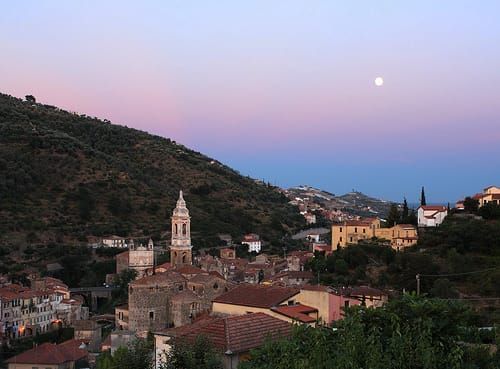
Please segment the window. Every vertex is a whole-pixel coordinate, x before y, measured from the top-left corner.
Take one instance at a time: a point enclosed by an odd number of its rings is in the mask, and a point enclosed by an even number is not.
[[[346,300],[344,303],[344,307],[347,307],[345,308],[349,307],[350,303],[349,300]]]
[[[218,285],[216,282],[213,286],[214,290],[217,290],[218,289]]]
[[[351,238],[350,236],[350,242],[354,241],[353,240],[352,236]]]
[[[355,233],[357,233],[357,227],[355,227]]]
[[[340,227],[340,232],[342,232],[342,227]]]
[[[149,314],[149,318],[150,320],[154,320],[154,312],[150,311]]]
[[[340,240],[341,243],[342,241],[342,237],[341,236],[339,240]]]

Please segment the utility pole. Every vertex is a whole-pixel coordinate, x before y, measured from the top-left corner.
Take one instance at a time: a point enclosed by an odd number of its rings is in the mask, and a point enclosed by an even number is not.
[[[421,295],[420,294],[420,274],[416,274],[417,291],[417,296]]]

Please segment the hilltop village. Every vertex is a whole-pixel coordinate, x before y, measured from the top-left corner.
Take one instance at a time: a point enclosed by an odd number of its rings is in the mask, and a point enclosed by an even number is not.
[[[363,244],[401,254],[417,245],[420,237],[430,229],[440,227],[448,216],[477,219],[481,208],[500,205],[500,187],[490,186],[480,193],[459,201],[453,209],[445,206],[422,204],[416,211],[416,222],[387,224],[387,220],[376,217],[347,216],[336,220],[327,228],[308,228],[296,234],[292,239],[301,243],[300,249],[291,250],[283,249],[283,254],[268,254],[265,242],[260,235],[253,233],[242,235],[240,244],[234,243],[230,234],[220,234],[221,246],[210,250],[194,250],[191,237],[191,215],[181,190],[171,216],[170,240],[167,247],[158,245],[151,239],[113,236],[97,238],[89,237],[89,247],[115,250],[116,271],[108,274],[102,286],[73,288],[53,276],[32,276],[29,285],[9,280],[4,275],[0,282],[0,331],[3,347],[20,350],[5,360],[9,369],[44,367],[68,368],[99,365],[99,357],[106,353],[111,356],[138,340],[150,340],[154,354],[154,367],[160,369],[171,359],[175,341],[181,339],[194,343],[199,336],[205,336],[215,344],[214,349],[222,358],[223,368],[233,368],[248,359],[251,351],[263,346],[271,336],[274,341],[291,336],[293,326],[300,325],[315,328],[331,326],[343,319],[346,309],[357,306],[378,310],[402,292],[366,284],[328,283],[321,279],[318,263]],[[45,336],[54,338],[58,337],[58,342],[47,341],[25,350],[19,349],[19,342]],[[295,198],[291,202],[308,203],[309,209],[298,207],[310,226],[317,222],[310,211],[311,201]],[[335,272],[341,273],[341,263],[335,259]],[[476,213],[467,212],[472,207]],[[323,210],[315,206],[315,212]]]

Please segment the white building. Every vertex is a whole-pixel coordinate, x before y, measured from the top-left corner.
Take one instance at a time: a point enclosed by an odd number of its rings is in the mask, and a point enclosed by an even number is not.
[[[104,237],[101,240],[101,244],[105,247],[120,248],[124,248],[128,247],[126,240],[126,238],[114,235],[110,236]]]
[[[418,219],[418,227],[435,227],[440,225],[444,220],[447,215],[447,208],[444,206],[429,206],[425,205],[419,207],[417,211]]]
[[[261,250],[261,244],[260,237],[256,234],[248,234],[244,236],[242,241],[242,245],[247,245],[248,247],[248,252],[254,252],[259,253]]]

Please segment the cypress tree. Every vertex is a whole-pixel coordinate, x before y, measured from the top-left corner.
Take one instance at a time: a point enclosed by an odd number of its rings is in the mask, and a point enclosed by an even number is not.
[[[421,195],[420,204],[421,206],[425,206],[426,204],[426,200],[424,187],[422,185]]]
[[[409,211],[408,204],[406,198],[404,198],[403,205],[402,213],[401,215],[401,219],[403,223],[406,223],[409,215]]]

